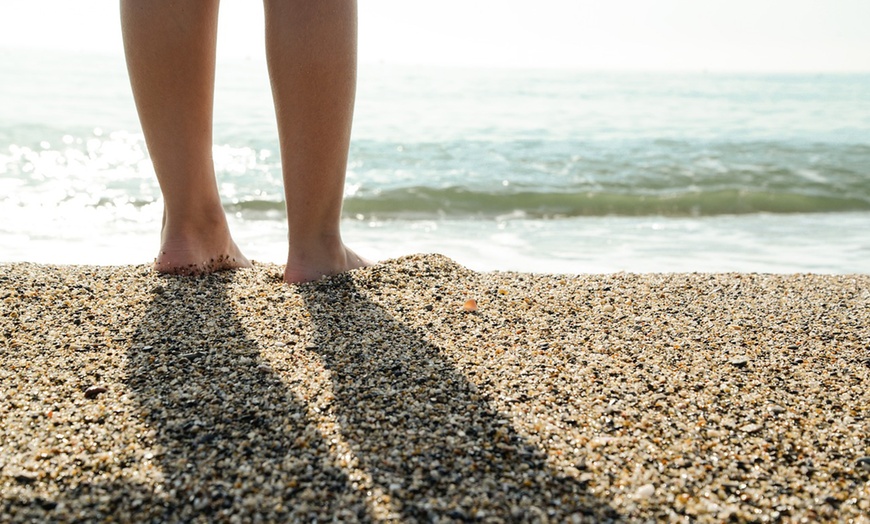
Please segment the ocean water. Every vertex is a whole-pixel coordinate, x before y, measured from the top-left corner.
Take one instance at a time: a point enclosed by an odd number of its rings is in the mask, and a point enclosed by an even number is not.
[[[456,69],[361,65],[342,229],[347,243],[371,258],[388,258],[414,252],[441,252],[474,269],[571,273],[628,271],[708,271],[870,273],[870,75],[771,75],[581,72],[563,70]],[[117,57],[6,51],[0,55],[0,261],[105,264],[144,263],[157,253],[162,202],[137,119],[123,61]],[[275,121],[264,63],[240,60],[218,64],[214,156],[222,195],[236,240],[250,258],[281,263],[286,255],[286,231]]]

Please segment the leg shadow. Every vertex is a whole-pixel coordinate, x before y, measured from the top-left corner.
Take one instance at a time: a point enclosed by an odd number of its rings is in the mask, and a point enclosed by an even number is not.
[[[233,276],[223,273],[195,279],[165,277],[136,332],[128,357],[128,387],[140,404],[142,416],[151,429],[143,438],[153,451],[145,456],[163,477],[154,483],[159,489],[146,493],[128,493],[129,500],[123,504],[141,508],[141,520],[164,521],[307,521],[353,520],[366,519],[364,502],[354,503],[345,474],[330,460],[328,447],[308,418],[306,406],[262,360],[256,343],[245,334],[226,289]]]
[[[360,468],[368,473],[375,489],[384,493],[395,514],[412,521],[489,521],[538,522],[607,521],[619,518],[613,509],[587,492],[584,485],[571,477],[561,476],[547,465],[545,454],[528,442],[476,392],[476,387],[457,370],[439,348],[423,340],[419,333],[394,319],[385,309],[370,300],[351,278],[338,276],[323,282],[298,287],[312,317],[314,345],[332,376],[339,430],[358,459]]]

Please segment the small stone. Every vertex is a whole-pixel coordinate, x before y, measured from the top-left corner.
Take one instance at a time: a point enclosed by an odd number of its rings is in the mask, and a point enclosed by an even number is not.
[[[856,467],[860,469],[862,469],[866,471],[870,471],[870,456],[866,456],[868,457],[863,457],[858,459],[856,462]]]
[[[15,474],[13,478],[20,484],[31,484],[35,483],[38,479],[37,473],[32,472],[20,472]]]
[[[607,304],[602,307],[602,310],[607,313],[611,313],[615,311],[615,310],[614,306],[610,304]]]
[[[165,288],[161,285],[157,285],[152,289],[152,293],[157,295],[161,295],[165,292]]]
[[[262,363],[257,366],[258,371],[262,372],[263,373],[268,373],[272,371],[271,367],[267,364],[266,363]]]
[[[749,360],[747,357],[737,357],[735,358],[730,360],[730,364],[735,367],[738,368],[744,368],[748,366]]]
[[[638,489],[635,493],[635,498],[640,499],[647,499],[651,497],[655,494],[655,489],[654,485],[650,484],[646,484],[638,488]]]
[[[758,424],[752,423],[748,424],[741,427],[740,430],[747,433],[754,433],[759,431],[764,427]]]
[[[463,309],[466,312],[476,312],[478,309],[478,305],[476,300],[474,299],[469,299],[464,302]]]
[[[38,505],[43,509],[48,510],[53,510],[59,506],[57,502],[49,499],[45,499],[41,497],[37,497],[34,502]]]
[[[84,395],[86,399],[94,399],[99,395],[108,391],[108,389],[102,386],[91,386],[85,391]]]

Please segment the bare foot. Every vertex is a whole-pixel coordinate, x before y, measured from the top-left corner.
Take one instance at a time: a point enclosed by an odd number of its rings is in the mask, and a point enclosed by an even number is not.
[[[155,263],[155,269],[160,273],[180,275],[201,275],[224,270],[251,267],[251,263],[241,252],[231,237],[225,223],[212,224],[212,227],[194,228],[181,231],[169,231],[164,220],[163,238],[161,248]]]
[[[295,250],[291,248],[284,274],[284,281],[288,283],[299,283],[315,281],[327,276],[339,274],[351,270],[370,266],[374,263],[362,257],[342,244],[334,253],[302,253],[300,249]]]

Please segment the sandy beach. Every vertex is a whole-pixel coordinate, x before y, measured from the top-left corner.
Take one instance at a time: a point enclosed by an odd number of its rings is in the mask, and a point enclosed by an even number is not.
[[[55,266],[21,263],[0,265],[0,521],[232,522],[311,521],[491,522],[716,521],[798,522],[827,521],[870,522],[870,279],[869,275],[631,274],[566,276],[470,271],[438,255],[415,255],[300,287],[282,284],[280,265],[267,265],[197,278],[160,276],[147,266]]]

